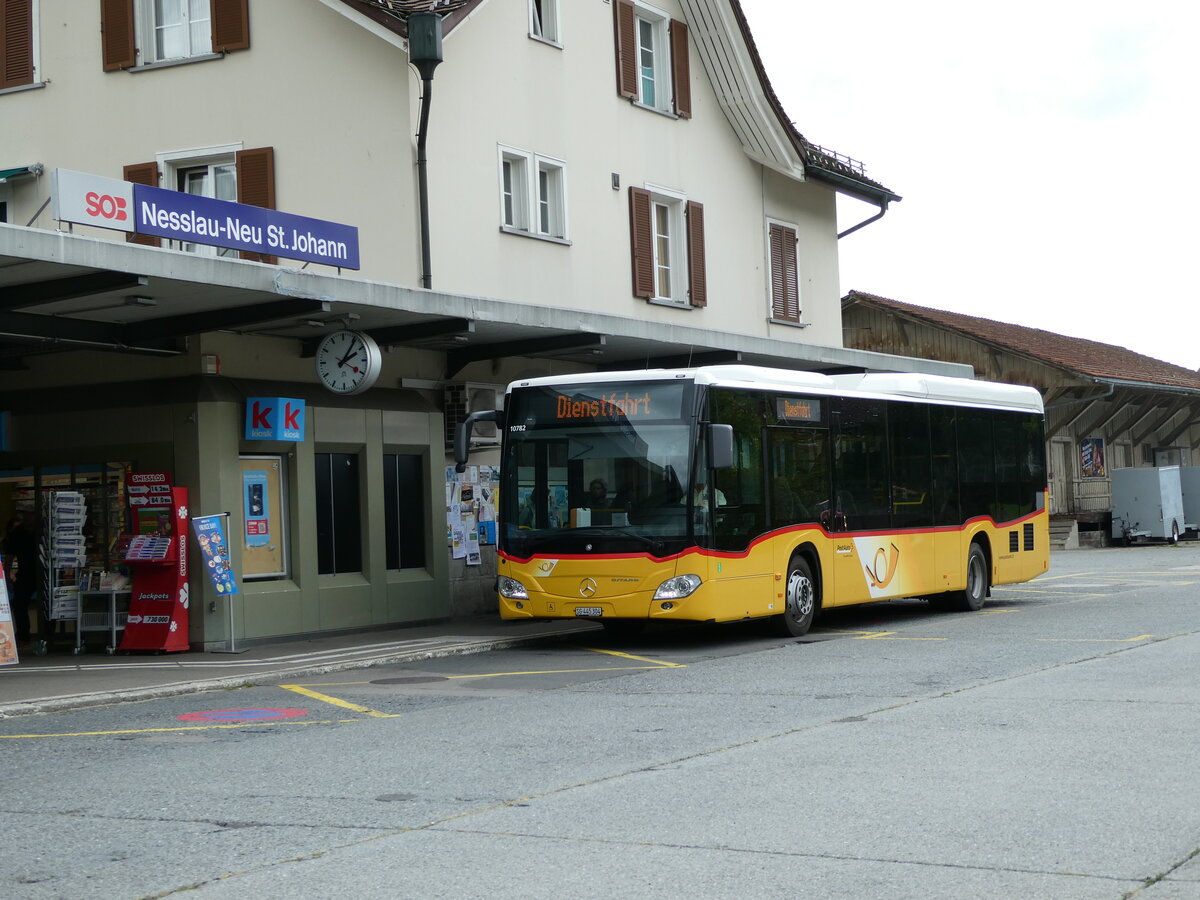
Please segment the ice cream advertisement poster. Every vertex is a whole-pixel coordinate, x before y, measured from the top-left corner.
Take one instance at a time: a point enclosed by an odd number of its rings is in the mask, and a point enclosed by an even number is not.
[[[8,593],[7,581],[2,562],[0,562],[0,666],[18,664],[18,657],[14,627]]]
[[[239,593],[236,576],[233,571],[225,526],[226,514],[192,517],[192,526],[199,545],[204,566],[218,594],[230,595]]]

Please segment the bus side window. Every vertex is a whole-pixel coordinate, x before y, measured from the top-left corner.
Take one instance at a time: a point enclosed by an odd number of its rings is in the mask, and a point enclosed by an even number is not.
[[[892,489],[892,523],[897,529],[932,525],[930,436],[929,409],[925,404],[891,403],[888,412],[890,442]]]
[[[963,409],[958,411],[957,420],[958,465],[960,485],[961,515],[965,519],[993,513],[996,500],[992,427],[992,412],[985,410]]]
[[[956,439],[956,411],[950,407],[933,406],[930,411],[931,435],[931,451],[933,470],[931,491],[932,499],[933,524],[938,526],[961,525],[963,521],[959,501],[958,469],[954,462],[957,454]]]
[[[845,530],[888,528],[891,523],[887,451],[886,414],[883,402],[853,398],[837,398],[837,407],[833,416],[835,428],[833,461],[834,465],[835,502],[834,517],[844,516]]]

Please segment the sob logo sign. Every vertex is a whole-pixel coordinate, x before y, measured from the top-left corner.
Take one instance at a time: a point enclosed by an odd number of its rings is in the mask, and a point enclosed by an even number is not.
[[[128,200],[124,197],[115,197],[110,194],[99,194],[94,191],[89,191],[85,196],[86,210],[88,215],[94,217],[98,216],[108,220],[124,221],[128,220]]]
[[[56,220],[98,225],[105,228],[133,232],[133,185],[128,182],[62,169],[55,169],[52,178],[53,215]]]

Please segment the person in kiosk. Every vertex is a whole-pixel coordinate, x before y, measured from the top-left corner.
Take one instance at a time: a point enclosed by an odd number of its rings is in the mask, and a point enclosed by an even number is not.
[[[34,533],[32,512],[24,511],[11,520],[7,529],[3,545],[6,572],[11,579],[10,606],[16,640],[20,644],[28,641],[31,635],[29,611],[38,586],[38,558],[37,539]]]

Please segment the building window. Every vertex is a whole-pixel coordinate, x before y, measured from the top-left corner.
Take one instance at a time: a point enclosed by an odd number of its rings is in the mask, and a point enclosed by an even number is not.
[[[249,47],[248,0],[101,0],[103,67],[105,71],[133,68],[137,66],[204,58]]]
[[[133,183],[166,188],[220,200],[227,200],[268,209],[275,209],[274,152],[272,147],[243,149],[239,143],[225,146],[159,153],[154,162],[124,166],[123,179]],[[183,244],[184,249],[209,256],[236,257],[239,252],[192,243]],[[142,235],[129,235],[130,241],[156,246],[162,245],[159,238]],[[272,263],[277,258],[242,250],[240,258]]]
[[[396,453],[383,455],[386,557],[386,566],[390,571],[426,567],[426,492],[425,461],[421,455]]]
[[[144,62],[171,60],[197,56],[212,53],[210,6],[209,0],[140,0],[138,9],[139,21],[147,39],[141,42]]]
[[[617,0],[613,7],[616,20],[618,94],[649,108],[686,117],[691,115],[689,45],[687,24],[671,19],[668,14],[642,3],[629,0]]]
[[[559,43],[558,0],[530,0],[530,36],[554,43]]]
[[[645,189],[630,187],[631,245],[634,295],[656,302],[680,306],[702,307],[707,305],[704,238],[703,205],[662,189]]]
[[[315,453],[316,509],[318,573],[323,575],[362,572],[361,514],[360,499],[359,457],[352,453]]]
[[[500,147],[500,191],[501,223],[504,230],[560,240],[567,240],[566,214],[565,164],[561,161],[512,148]]]
[[[237,201],[237,177],[236,166],[232,156],[195,165],[182,165],[174,167],[175,181],[175,189],[192,195],[233,202]],[[200,254],[236,258],[237,251],[226,248],[211,247],[193,243],[183,243],[182,249]]]
[[[37,69],[35,32],[38,20],[38,0],[3,0],[0,4],[0,90],[33,84]]]
[[[794,227],[774,222],[768,222],[768,238],[770,259],[771,307],[771,318],[778,321],[799,324],[801,312],[799,300],[799,288],[797,254],[797,232]]]

